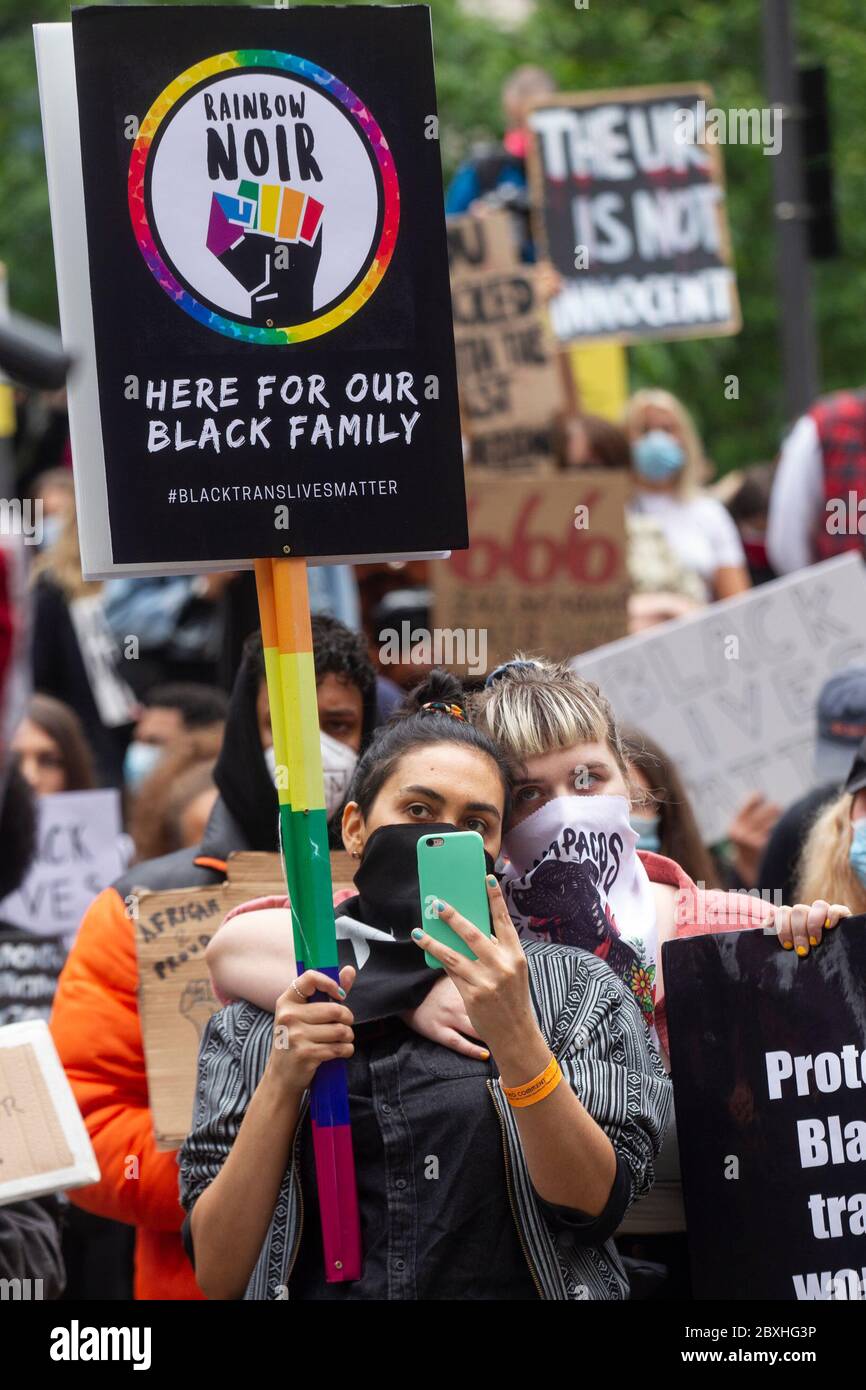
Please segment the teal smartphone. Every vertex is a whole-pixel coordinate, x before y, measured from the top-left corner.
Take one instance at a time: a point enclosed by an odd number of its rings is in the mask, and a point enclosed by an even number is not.
[[[433,913],[432,905],[438,899],[447,903],[487,935],[492,935],[487,890],[485,881],[487,870],[482,837],[475,831],[454,831],[423,836],[417,842],[417,857],[423,928],[431,937],[471,959],[477,958],[461,937]],[[427,965],[435,969],[442,968],[441,963],[425,951]]]

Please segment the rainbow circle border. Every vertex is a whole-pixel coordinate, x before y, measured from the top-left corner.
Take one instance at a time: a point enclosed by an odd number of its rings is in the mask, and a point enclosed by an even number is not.
[[[128,181],[128,202],[134,233],[145,262],[159,284],[181,309],[205,326],[237,340],[268,345],[291,344],[317,337],[333,330],[357,312],[373,294],[388,267],[396,243],[400,211],[399,187],[394,159],[380,127],[361,99],[337,78],[309,60],[273,50],[252,49],[227,52],[200,61],[175,78],[155,100],[141,124],[131,154]],[[379,243],[370,266],[360,283],[334,308],[302,324],[269,328],[241,323],[208,309],[183,287],[160,255],[147,216],[144,194],[145,175],[151,147],[159,127],[176,103],[199,83],[219,73],[255,67],[287,70],[323,88],[345,108],[364,132],[379,169],[383,191],[384,213]]]

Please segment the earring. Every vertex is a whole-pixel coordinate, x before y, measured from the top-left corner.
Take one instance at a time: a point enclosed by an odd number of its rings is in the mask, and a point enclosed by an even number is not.
[[[350,856],[354,859],[359,860],[360,858],[360,851],[352,851]]]

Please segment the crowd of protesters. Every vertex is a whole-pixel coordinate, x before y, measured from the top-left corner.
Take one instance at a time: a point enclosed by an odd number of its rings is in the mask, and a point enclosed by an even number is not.
[[[397,686],[377,663],[377,615],[389,590],[411,590],[424,611],[424,569],[333,566],[310,570],[319,719],[331,842],[356,860],[354,894],[339,901],[341,979],[296,974],[285,905],[248,903],[220,926],[207,953],[218,1009],[202,1038],[193,1127],[180,1151],[158,1147],[149,1100],[130,893],[220,884],[235,851],[277,852],[276,765],[251,574],[83,581],[63,398],[22,401],[18,445],[20,493],[41,503],[41,541],[29,574],[29,700],[19,713],[0,787],[0,901],[20,887],[36,852],[38,797],[110,787],[121,795],[130,867],[88,907],[70,950],[57,955],[56,993],[29,1011],[50,1026],[100,1165],[100,1181],[61,1197],[0,1208],[0,1274],[44,1277],[53,1297],[130,1298],[394,1298],[608,1299],[689,1297],[689,1274],[661,962],[663,941],[715,929],[773,928],[782,947],[806,958],[845,915],[866,912],[866,665],[829,672],[814,712],[816,759],[812,789],[788,808],[756,789],[741,805],[722,844],[705,844],[676,763],[643,729],[620,727],[616,689],[600,691],[542,652],[521,653],[466,687],[450,671],[414,671]],[[617,421],[573,411],[552,422],[561,468],[619,469],[630,478],[626,525],[632,632],[684,615],[864,542],[826,527],[826,502],[851,492],[866,500],[866,407],[857,391],[822,399],[786,435],[778,458],[717,481],[689,408],[667,391],[641,388]],[[365,1260],[361,1281],[325,1283],[306,1095],[317,1066],[335,1056],[347,1059]],[[477,830],[485,844],[494,945],[445,905],[441,914],[477,952],[471,961],[436,945],[421,922],[415,850],[422,834],[456,828]],[[516,216],[523,259],[535,259],[526,213],[525,118],[529,102],[552,89],[543,72],[516,73],[503,93],[510,126],[503,146],[477,151],[457,173],[446,203],[452,213],[506,205]],[[616,931],[593,920],[583,878],[567,849],[582,832],[620,836]],[[413,1155],[440,1154],[440,1181],[425,1188],[412,1175]],[[391,1260],[389,1238],[409,1210],[416,1236],[404,1258]],[[541,928],[556,867],[562,904],[555,929]],[[762,894],[726,912],[724,894],[745,888]],[[390,1087],[404,1097],[398,1125],[381,1101]],[[27,941],[27,929],[1,922],[0,943]],[[554,1031],[574,1041],[552,1061],[548,1040]],[[289,1049],[271,1047],[275,1027],[288,1031]],[[424,965],[423,950],[441,959],[441,973]]]

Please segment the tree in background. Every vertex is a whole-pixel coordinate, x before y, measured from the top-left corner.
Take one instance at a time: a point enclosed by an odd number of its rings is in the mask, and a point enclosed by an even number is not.
[[[506,74],[522,62],[546,65],[564,91],[702,80],[714,87],[716,104],[723,108],[762,106],[760,3],[756,0],[689,0],[689,4],[660,0],[591,0],[581,9],[569,0],[540,0],[523,26],[506,31],[464,10],[459,0],[432,0],[442,156],[447,179],[474,141],[502,133],[499,89]],[[729,146],[723,149],[729,196],[729,214],[744,320],[744,330],[735,338],[641,345],[629,350],[633,386],[661,385],[680,395],[695,412],[709,453],[722,471],[774,455],[785,423],[778,342],[769,159],[757,147]],[[796,10],[800,58],[826,64],[829,71],[837,199],[844,255],[815,267],[823,390],[866,380],[861,320],[866,291],[866,221],[861,214],[866,194],[866,154],[860,134],[866,123],[866,37],[861,0],[801,0]],[[14,307],[55,323],[57,312],[31,23],[69,18],[67,0],[0,0],[0,258],[7,262]],[[739,379],[739,399],[725,399],[724,382],[732,374]]]

